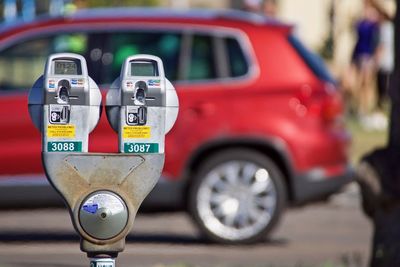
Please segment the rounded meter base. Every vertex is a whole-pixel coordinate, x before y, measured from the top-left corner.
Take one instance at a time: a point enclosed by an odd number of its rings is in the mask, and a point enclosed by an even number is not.
[[[126,226],[128,221],[128,210],[124,200],[116,194],[110,191],[98,191],[92,193],[84,199],[79,211],[79,222],[84,231],[93,238],[104,240],[113,238],[122,232]]]

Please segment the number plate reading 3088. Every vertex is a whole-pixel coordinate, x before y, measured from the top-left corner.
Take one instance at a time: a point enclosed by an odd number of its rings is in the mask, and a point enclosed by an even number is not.
[[[82,150],[82,142],[48,142],[47,148],[48,152],[81,152]]]
[[[124,143],[124,152],[127,153],[158,153],[159,151],[159,144],[157,143]]]

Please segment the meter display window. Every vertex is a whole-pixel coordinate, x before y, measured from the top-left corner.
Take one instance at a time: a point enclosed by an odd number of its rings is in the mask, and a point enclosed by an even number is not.
[[[76,59],[57,59],[53,61],[54,74],[57,75],[82,75],[82,71],[80,61]]]
[[[130,75],[133,76],[146,76],[151,77],[158,76],[158,69],[157,64],[156,62],[146,61],[132,61],[130,64]]]

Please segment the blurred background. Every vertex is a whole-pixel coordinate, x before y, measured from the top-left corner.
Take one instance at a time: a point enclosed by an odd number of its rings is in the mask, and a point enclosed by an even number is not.
[[[38,17],[49,15],[56,16],[70,13],[80,9],[106,7],[130,6],[135,7],[163,7],[184,10],[196,8],[215,9],[237,9],[277,18],[281,21],[294,25],[296,34],[309,48],[322,57],[334,76],[341,85],[346,104],[346,122],[349,128],[358,137],[353,139],[352,152],[352,161],[356,162],[369,148],[384,144],[386,136],[388,104],[387,99],[388,75],[394,68],[393,43],[393,24],[386,19],[376,18],[383,26],[384,37],[380,39],[382,44],[377,44],[373,57],[377,59],[375,69],[368,77],[368,89],[366,93],[361,93],[363,100],[357,101],[353,98],[359,98],[358,81],[357,68],[355,68],[352,59],[358,37],[357,22],[365,17],[366,5],[369,1],[361,0],[348,1],[344,0],[312,0],[302,1],[280,0],[269,0],[265,1],[257,0],[222,0],[218,1],[198,0],[137,0],[105,1],[77,0],[73,1],[61,0],[45,0],[41,1],[27,0],[3,0],[0,5],[0,18],[5,26],[20,21],[30,21]],[[395,0],[378,0],[373,2],[384,18],[393,18],[396,8]]]

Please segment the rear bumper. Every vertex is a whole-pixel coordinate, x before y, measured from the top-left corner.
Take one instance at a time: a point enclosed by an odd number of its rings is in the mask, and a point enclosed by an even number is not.
[[[348,166],[342,174],[328,177],[324,177],[317,179],[314,174],[310,172],[305,174],[301,174],[294,177],[292,184],[292,198],[293,204],[303,204],[312,201],[320,200],[325,198],[337,192],[345,185],[353,181],[353,169]]]

